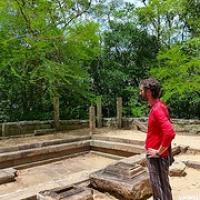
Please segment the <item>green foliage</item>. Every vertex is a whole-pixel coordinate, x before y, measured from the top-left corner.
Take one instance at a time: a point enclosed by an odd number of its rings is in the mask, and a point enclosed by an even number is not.
[[[139,89],[137,88],[131,87],[127,87],[126,91],[130,94],[131,97],[128,103],[128,107],[131,108],[131,116],[136,117],[138,117],[147,116],[148,112],[148,108],[146,102],[141,102],[139,99],[139,95],[138,97],[139,91]],[[129,113],[125,113],[127,117],[127,115]]]
[[[91,21],[85,21],[79,22],[77,17],[81,16],[80,12],[84,13],[88,8],[88,1],[81,1],[75,5],[73,1],[59,4],[59,1],[28,1],[15,0],[11,1],[6,1],[1,4],[0,10],[2,14],[0,24],[0,42],[1,46],[0,51],[1,55],[0,68],[1,78],[0,83],[2,99],[9,100],[12,112],[10,114],[10,120],[22,119],[36,118],[46,118],[32,114],[39,111],[48,112],[51,110],[51,96],[62,96],[63,91],[69,93],[77,98],[90,98],[89,86],[90,80],[88,72],[89,65],[92,59],[98,55],[99,51],[98,25]],[[43,104],[48,100],[48,105]],[[49,119],[50,115],[44,115]]]
[[[200,20],[199,1],[175,0],[145,0],[143,6],[138,8],[133,3],[125,3],[121,0],[111,0],[95,1],[83,0],[79,1],[71,0],[53,0],[49,1],[39,0],[32,1],[18,0],[5,0],[0,2],[0,95],[1,99],[0,106],[0,119],[5,121],[44,119],[51,119],[52,105],[52,97],[59,96],[60,100],[61,119],[82,118],[88,118],[88,106],[96,103],[96,96],[102,96],[103,116],[116,116],[116,97],[122,96],[123,100],[123,115],[136,117],[147,115],[148,111],[146,105],[138,101],[138,85],[140,80],[152,76],[158,78],[163,86],[163,99],[169,104],[174,117],[200,118],[200,49],[199,24]]]
[[[158,58],[160,66],[156,67],[151,70],[152,75],[156,77],[163,82],[163,87],[165,92],[163,98],[166,101],[175,106],[179,103],[174,105],[174,101],[179,100],[182,104],[186,104],[189,110],[194,109],[194,113],[199,114],[200,92],[199,94],[200,88],[200,59],[199,55],[200,51],[198,43],[200,38],[196,38],[179,45],[174,45],[171,49],[166,51],[162,51],[158,54]],[[184,112],[184,109],[181,116],[189,118],[192,112]],[[175,108],[172,109],[176,110]]]

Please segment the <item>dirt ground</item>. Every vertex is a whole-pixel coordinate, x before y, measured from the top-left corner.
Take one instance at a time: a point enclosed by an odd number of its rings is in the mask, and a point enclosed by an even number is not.
[[[58,168],[61,173],[59,175],[58,171],[52,172],[52,165],[42,165],[47,167],[33,168],[22,171],[18,181],[18,190],[21,190],[26,187],[29,188],[29,185],[36,184],[38,180],[40,183],[41,177],[43,176],[42,180],[47,182],[51,182],[52,186],[57,187],[63,184],[59,183],[59,177],[63,177],[62,173],[65,174],[67,182],[70,180],[80,179],[78,177],[84,176],[84,173],[88,175],[90,169],[99,167],[103,167],[113,162],[112,159],[103,159],[99,157],[95,158],[91,155],[89,155],[89,162],[84,156],[78,159],[72,160],[66,164],[62,161],[54,163],[54,169]],[[187,175],[184,177],[170,177],[170,183],[171,183],[174,200],[200,200],[200,170],[195,170],[187,167],[186,171]],[[82,129],[73,131],[61,132],[54,134],[42,136],[32,137],[27,137],[15,138],[4,140],[0,140],[0,147],[5,147],[37,142],[42,141],[59,139],[68,138],[72,138],[89,135],[89,129]],[[129,139],[144,141],[147,134],[136,130],[125,130],[103,129],[99,129],[96,133],[97,135]],[[194,149],[200,150],[200,136],[196,135],[191,136],[183,135],[176,135],[176,137],[173,141],[173,145],[182,145],[189,146]],[[176,160],[185,160],[200,161],[200,153],[195,154],[186,154],[180,155],[175,157]],[[0,187],[0,197],[6,196],[5,189],[8,188],[7,192],[14,192],[17,188],[12,184],[14,183],[5,184]],[[115,198],[106,193],[105,194],[95,191],[95,200],[114,200]],[[69,164],[71,166],[71,170],[78,170],[73,176],[67,168]],[[34,172],[30,170],[35,170],[34,174],[37,175],[29,179],[25,178]],[[75,166],[84,167],[83,171],[81,173]],[[51,170],[48,173],[45,169]],[[91,161],[93,163],[91,168]],[[33,190],[35,188],[30,186]],[[63,168],[61,169],[61,165]],[[27,180],[31,180],[30,182]],[[152,200],[152,198],[148,199]],[[39,172],[40,170],[41,174]]]

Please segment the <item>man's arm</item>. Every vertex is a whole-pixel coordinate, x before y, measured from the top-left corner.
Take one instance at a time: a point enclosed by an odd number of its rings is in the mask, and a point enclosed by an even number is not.
[[[147,150],[147,155],[148,153],[149,157],[153,157],[151,158],[156,157],[160,157],[160,155],[162,155],[168,148],[169,147],[165,147],[161,145],[159,149],[158,150],[150,148]]]

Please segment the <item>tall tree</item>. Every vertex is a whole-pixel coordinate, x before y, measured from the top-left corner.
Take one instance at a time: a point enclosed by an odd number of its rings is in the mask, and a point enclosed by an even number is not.
[[[110,10],[108,21],[108,29],[103,31],[102,36],[102,50],[101,57],[99,60],[98,71],[94,61],[92,65],[91,74],[93,78],[93,90],[103,97],[104,109],[104,114],[107,116],[115,116],[115,102],[117,96],[122,96],[124,104],[124,113],[131,116],[132,112],[130,107],[138,108],[138,92],[136,89],[140,80],[141,79],[148,76],[150,63],[153,63],[159,48],[159,44],[155,37],[148,34],[146,30],[140,30],[137,26],[135,11],[135,7],[131,4],[127,4],[119,9]],[[138,115],[138,112],[133,111],[134,115]]]
[[[87,96],[89,88],[89,77],[87,72],[90,61],[97,55],[99,50],[98,35],[98,25],[91,21],[86,21],[83,16],[80,20],[80,16],[84,15],[90,7],[91,2],[86,0],[80,1],[64,1],[60,0],[48,1],[39,0],[35,1],[13,0],[8,2],[8,0],[0,3],[1,16],[0,27],[0,34],[1,52],[2,58],[0,62],[1,84],[3,99],[9,100],[10,104],[10,120],[29,118],[28,114],[31,114],[30,118],[36,118],[33,113],[42,110],[50,110],[51,107],[48,100],[51,96],[58,95],[62,96],[62,90],[77,96]],[[41,103],[35,103],[36,101]]]

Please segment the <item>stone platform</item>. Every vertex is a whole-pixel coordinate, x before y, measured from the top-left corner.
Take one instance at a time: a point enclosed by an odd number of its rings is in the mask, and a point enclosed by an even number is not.
[[[90,177],[91,186],[98,190],[102,191],[106,191],[112,194],[120,199],[127,200],[144,200],[151,196],[151,191],[149,181],[149,177],[147,171],[140,165],[134,163],[130,164],[130,163],[119,162],[117,163],[109,166],[104,169],[91,174]]]

